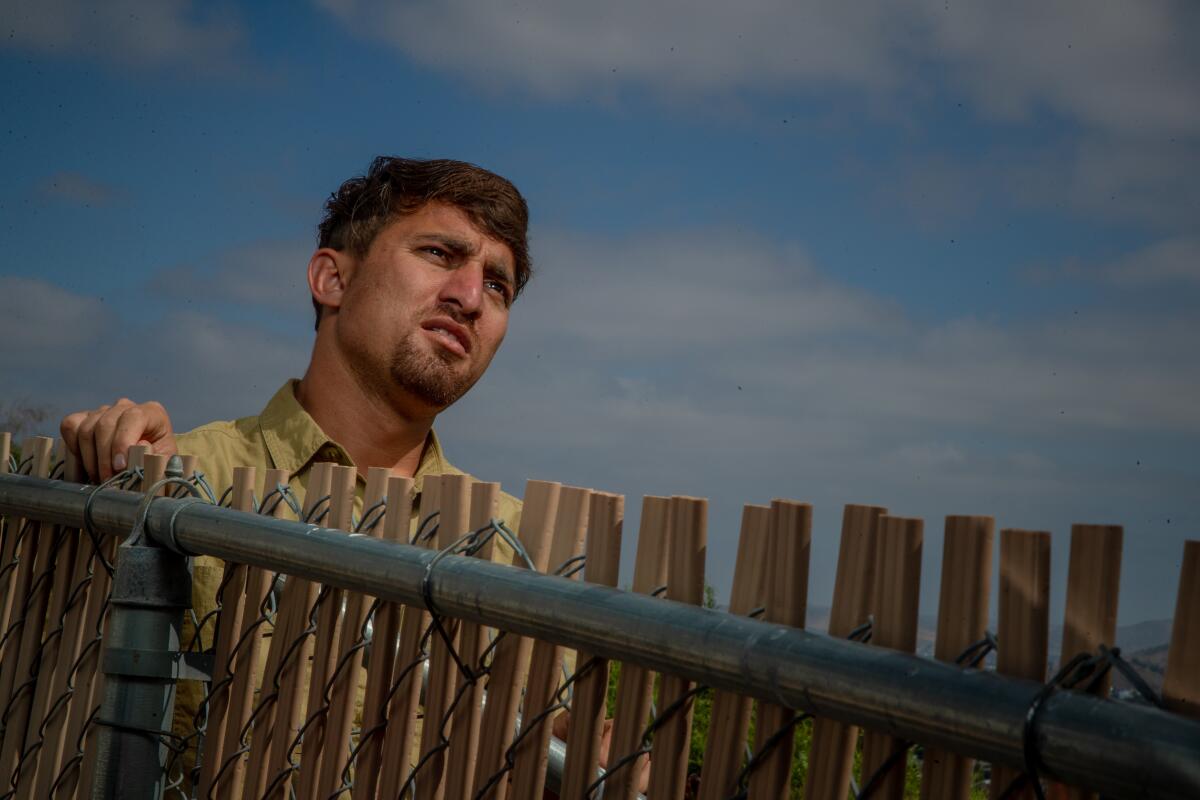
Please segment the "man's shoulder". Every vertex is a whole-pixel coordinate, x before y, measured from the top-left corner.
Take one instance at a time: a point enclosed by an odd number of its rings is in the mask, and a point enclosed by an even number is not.
[[[258,435],[259,416],[255,415],[231,420],[217,420],[206,423],[183,433],[177,435],[177,442],[202,443],[223,439],[245,439]]]
[[[267,454],[257,415],[238,419],[213,421],[176,436],[177,449],[180,454],[195,456],[197,460],[197,469],[205,473],[213,483],[223,489],[232,478],[232,471],[234,466],[266,466]]]
[[[202,457],[216,450],[224,451],[231,450],[255,451],[263,449],[263,443],[258,416],[250,416],[232,420],[220,420],[207,423],[176,436],[177,446],[180,453]]]

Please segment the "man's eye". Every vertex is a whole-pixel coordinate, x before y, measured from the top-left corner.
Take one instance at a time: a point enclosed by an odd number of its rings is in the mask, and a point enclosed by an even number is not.
[[[423,248],[425,252],[438,258],[447,258],[447,252],[441,248],[436,246],[427,246]]]
[[[509,301],[509,291],[508,286],[505,282],[497,280],[486,280],[485,283],[486,288],[499,294],[504,299],[506,303]]]

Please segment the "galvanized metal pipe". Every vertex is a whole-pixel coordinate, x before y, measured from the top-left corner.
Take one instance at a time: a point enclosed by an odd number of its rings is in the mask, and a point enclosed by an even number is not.
[[[700,682],[989,761],[1022,768],[1023,725],[1028,708],[1041,689],[1039,685],[731,615],[467,558],[439,560],[430,579],[431,595],[439,612],[686,677]],[[161,543],[292,574],[401,603],[422,605],[421,585],[434,554],[426,550],[298,523],[273,519],[163,498],[151,506],[147,530]],[[1035,735],[1040,767],[1046,776],[1122,798],[1192,798],[1200,796],[1200,723],[1177,715],[1072,692],[1058,692],[1043,703]],[[89,487],[0,474],[0,511],[79,526]],[[96,496],[93,517],[99,530],[117,534],[130,529],[138,496],[108,490]]]
[[[184,556],[150,543],[126,542],[120,546],[113,583],[109,624],[103,654],[103,667],[106,677],[99,719],[99,730],[93,745],[98,750],[92,796],[96,800],[111,800],[115,798],[160,798],[163,792],[168,748],[159,733],[169,732],[179,671],[179,632],[183,609],[191,606],[191,579]]]

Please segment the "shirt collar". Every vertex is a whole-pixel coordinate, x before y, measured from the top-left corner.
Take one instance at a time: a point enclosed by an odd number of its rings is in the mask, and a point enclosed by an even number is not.
[[[297,400],[295,392],[298,381],[293,379],[286,382],[275,394],[263,409],[259,417],[259,426],[265,443],[275,467],[295,474],[303,470],[314,460],[326,460],[349,466],[355,465],[345,449],[328,437]],[[455,471],[446,460],[439,438],[431,428],[414,478],[419,484],[425,475]]]

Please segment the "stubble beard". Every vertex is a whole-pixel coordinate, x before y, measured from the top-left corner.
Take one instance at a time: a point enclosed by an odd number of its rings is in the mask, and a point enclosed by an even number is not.
[[[476,382],[476,377],[469,374],[461,374],[455,371],[451,362],[435,353],[421,351],[412,341],[404,341],[397,348],[392,357],[390,370],[393,383],[431,406],[443,409],[451,405],[463,396]]]

